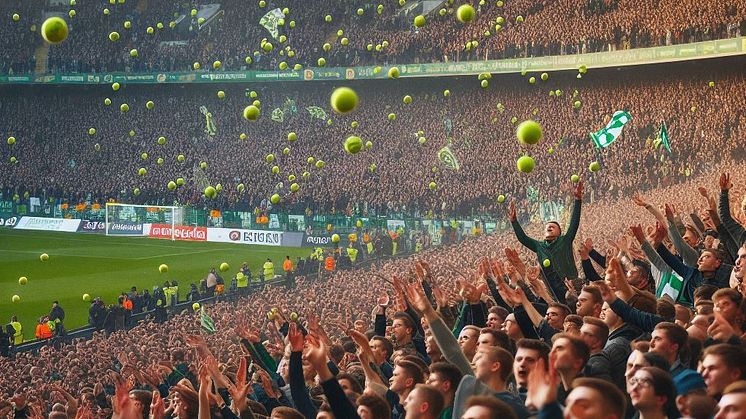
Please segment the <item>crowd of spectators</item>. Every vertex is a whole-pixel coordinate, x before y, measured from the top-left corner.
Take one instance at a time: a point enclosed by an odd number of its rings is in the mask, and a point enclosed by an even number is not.
[[[646,194],[590,204],[582,182],[566,193],[575,204],[571,220],[557,224],[513,226],[517,234],[479,236],[442,248],[426,249],[412,257],[385,261],[369,268],[338,271],[321,279],[299,275],[294,285],[266,287],[262,292],[207,307],[216,331],[207,334],[200,312],[185,312],[161,323],[143,321],[128,332],[98,333],[92,338],[0,360],[2,413],[21,417],[171,417],[376,418],[407,417],[426,418],[560,417],[562,408],[575,415],[597,409],[602,417],[700,417],[737,418],[743,414],[745,381],[743,321],[746,315],[742,279],[746,261],[743,233],[746,170],[725,160],[683,185],[657,187]],[[680,296],[661,291],[666,269],[684,277]],[[543,253],[521,237],[524,227],[528,237],[545,237]],[[561,246],[573,252],[561,260]],[[684,259],[670,256],[669,248]]]
[[[71,30],[67,42],[49,48],[46,70],[50,72],[183,71],[192,71],[195,61],[208,70],[213,61],[220,60],[225,70],[256,69],[277,69],[281,61],[306,67],[316,66],[318,58],[325,57],[328,66],[370,65],[392,63],[475,60],[583,53],[685,43],[738,36],[744,31],[746,6],[742,0],[707,2],[663,0],[641,4],[630,0],[576,2],[569,0],[550,2],[530,0],[505,1],[501,8],[494,2],[477,5],[477,17],[469,24],[457,23],[453,11],[458,4],[446,5],[447,14],[441,16],[438,8],[428,13],[426,26],[416,29],[411,22],[420,9],[404,10],[394,2],[382,2],[383,10],[379,15],[377,5],[360,1],[338,2],[330,0],[266,2],[266,7],[234,0],[220,1],[221,12],[201,25],[191,15],[191,10],[202,10],[197,2],[169,1],[115,2],[80,2],[74,6],[63,5],[51,6],[41,0],[2,2],[0,14],[8,19],[0,28],[0,47],[5,57],[0,64],[0,72],[14,74],[36,71],[35,50],[42,42],[39,34],[43,13],[62,13],[68,21]],[[273,41],[269,33],[259,23],[262,16],[275,7],[289,9],[285,24],[278,32],[288,37],[285,42]],[[272,52],[264,52],[260,47],[263,37],[275,43]],[[116,43],[107,39],[113,30],[122,36]],[[133,48],[138,50],[138,58],[128,55]],[[466,43],[478,41],[474,48],[466,49]],[[340,44],[342,36],[350,40],[347,46]],[[328,42],[333,47],[326,52],[321,47]],[[11,21],[11,14],[19,14],[20,21]],[[284,47],[289,46],[294,53],[290,58]],[[131,29],[124,29],[124,21],[131,21]],[[148,27],[154,28],[153,35],[146,32]],[[66,16],[75,9],[75,17]]]
[[[340,116],[329,109],[329,96],[337,84],[278,84],[161,86],[124,85],[117,93],[109,87],[83,88],[4,87],[0,115],[6,122],[3,137],[15,136],[16,143],[0,147],[3,169],[0,174],[3,198],[31,196],[62,198],[71,207],[79,203],[128,202],[252,210],[276,192],[285,198],[279,209],[301,213],[309,207],[314,213],[355,212],[362,214],[404,213],[445,215],[495,212],[497,194],[526,198],[530,185],[543,201],[558,199],[557,184],[565,188],[572,173],[586,179],[591,201],[629,195],[634,191],[679,183],[715,165],[713,154],[740,162],[744,157],[739,138],[743,137],[745,119],[743,60],[737,59],[626,72],[599,69],[578,80],[573,74],[555,73],[547,81],[532,85],[519,75],[494,76],[485,90],[475,78],[406,80],[346,83],[358,91],[361,103],[357,111]],[[616,110],[627,110],[633,118],[615,143],[601,151],[593,147],[588,134],[602,128]],[[531,118],[543,124],[544,139],[535,147],[523,147],[515,140],[515,123]],[[350,156],[341,145],[350,134],[372,142],[372,148]],[[449,143],[462,168],[456,172],[440,164],[436,151]],[[260,119],[251,123],[242,118],[242,109],[254,100],[246,95],[255,90],[262,109]],[[528,176],[515,171],[515,161],[525,152],[533,156],[537,167]],[[666,122],[672,151],[653,145],[662,122]],[[325,109],[332,123],[312,117],[306,109],[313,105]],[[204,187],[220,183],[224,190],[214,199],[203,198]],[[208,136],[202,106],[212,115],[216,134]],[[271,120],[273,109],[286,108],[283,123]],[[186,182],[174,191],[167,190],[167,183],[181,177]],[[601,161],[602,171],[591,174],[587,168],[592,161]],[[323,170],[308,162],[309,156],[327,162]],[[288,192],[293,181],[301,186],[297,193]],[[296,132],[298,141],[287,141],[289,132]],[[119,112],[123,102],[131,107],[128,113]],[[401,102],[405,94],[413,98],[411,105]],[[146,109],[145,102],[154,101],[154,110]],[[430,181],[437,183],[435,192],[427,188]],[[271,164],[264,159],[270,153],[276,157]],[[218,99],[217,90],[225,91],[225,99]],[[140,168],[148,170],[146,176],[137,175]],[[240,182],[246,187],[243,193],[237,192]],[[271,170],[276,164],[281,172],[273,174]],[[156,139],[166,137],[163,146]]]

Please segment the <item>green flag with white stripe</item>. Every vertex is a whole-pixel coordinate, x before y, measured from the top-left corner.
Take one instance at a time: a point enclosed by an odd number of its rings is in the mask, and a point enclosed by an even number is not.
[[[277,39],[279,35],[278,27],[279,25],[279,21],[285,17],[281,10],[277,8],[270,11],[261,18],[259,23],[269,32],[274,39]]]
[[[214,322],[209,315],[205,312],[204,306],[202,305],[200,315],[200,322],[202,329],[209,333],[215,333],[216,329],[215,328]]]
[[[590,133],[591,138],[597,148],[603,148],[607,147],[617,139],[621,135],[623,127],[633,118],[627,111],[616,111],[607,125],[599,131],[594,133]]]
[[[656,298],[661,298],[664,294],[669,296],[674,300],[672,301],[677,301],[678,296],[681,292],[683,285],[683,280],[681,276],[674,272],[663,272],[661,278],[661,280],[656,291]]]
[[[659,140],[662,145],[666,148],[670,154],[671,150],[667,128],[665,121],[664,121],[661,126],[659,131],[657,140]]]

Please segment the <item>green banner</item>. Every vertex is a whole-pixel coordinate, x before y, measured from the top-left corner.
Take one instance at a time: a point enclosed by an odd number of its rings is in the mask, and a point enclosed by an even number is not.
[[[629,66],[742,55],[746,52],[746,37],[733,38],[678,45],[584,54],[497,60],[398,65],[402,77],[428,77],[476,75],[482,73],[515,73],[523,71],[533,72],[574,70],[583,65],[590,69],[595,68]],[[348,68],[311,68],[298,71],[293,70],[277,71],[209,71],[158,73],[61,74],[0,75],[0,84],[109,84],[114,82],[127,83],[214,83],[335,80],[374,79],[387,79],[388,67],[367,66]]]

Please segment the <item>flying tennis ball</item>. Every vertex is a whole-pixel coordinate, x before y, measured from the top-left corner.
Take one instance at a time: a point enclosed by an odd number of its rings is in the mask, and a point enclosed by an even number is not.
[[[295,28],[296,24],[297,23],[293,20],[291,20],[288,25],[291,29],[294,28]]]
[[[298,183],[292,183],[290,186],[291,193],[292,192],[297,192],[299,190],[299,186]]]
[[[529,78],[529,83],[531,84],[535,84],[536,82],[536,78],[532,76],[532,77]]]
[[[287,135],[287,140],[293,142],[297,140],[297,134],[294,132],[289,132]]]
[[[257,99],[252,102],[252,105],[258,108],[260,107],[261,103],[261,101]]]
[[[225,262],[224,262],[220,264],[219,268],[221,272],[227,272],[230,268],[229,264]]]
[[[325,18],[325,22],[329,23],[332,22],[332,16],[330,15],[326,15]]]
[[[518,170],[524,173],[528,173],[532,172],[535,166],[534,159],[529,156],[522,156],[516,162]]]
[[[474,19],[475,15],[475,11],[474,7],[469,4],[463,4],[459,6],[456,12],[456,17],[459,22],[464,23],[469,23]]]
[[[41,33],[44,40],[51,44],[58,44],[64,41],[68,35],[68,26],[64,19],[57,17],[50,17],[43,22],[41,29]]]
[[[548,154],[553,154],[555,150],[553,149],[555,148],[551,147],[547,150]]]
[[[160,136],[157,140],[157,144],[162,145],[164,145],[166,142],[166,138],[164,136]]]
[[[294,70],[297,71],[298,71],[302,69],[302,65],[298,63],[296,63],[293,67]]]
[[[13,14],[12,16],[12,20],[16,22],[18,22],[20,19],[20,15],[18,14]]]
[[[89,302],[91,301],[91,297],[88,293],[84,293],[82,297],[83,301],[85,302]]]
[[[497,198],[497,202],[500,203],[504,203],[506,198],[503,194],[500,194]]]
[[[194,302],[192,305],[192,306],[193,311],[197,311],[200,310],[201,307],[199,303],[198,302]]]
[[[279,194],[273,194],[270,199],[270,202],[273,204],[277,204],[280,202],[281,198]]]
[[[349,39],[345,37],[342,37],[340,41],[341,45],[346,46],[349,44]]]
[[[422,145],[423,144],[425,144],[427,140],[426,139],[425,137],[419,137],[418,139],[418,143]]]
[[[524,22],[524,18],[520,15],[516,17],[516,22],[519,23],[520,23]]]
[[[278,67],[279,67],[280,70],[286,70],[287,68],[288,67],[286,62],[285,61],[281,61],[283,62],[280,62]]]
[[[399,71],[398,67],[391,67],[388,72],[388,77],[392,79],[395,79],[399,77],[400,75],[400,69]]]
[[[708,84],[710,88],[715,87],[715,82],[713,81],[710,81]]]
[[[146,33],[149,34],[153,34],[154,32],[154,28],[149,26],[146,30]]]
[[[123,113],[125,113],[129,111],[129,107],[128,104],[124,103],[125,104],[120,105],[120,111]]]
[[[341,29],[340,28],[337,32],[337,36],[340,37],[342,37],[344,33],[345,32]]]
[[[77,14],[75,10],[73,9],[69,11],[68,14],[70,18],[74,18],[76,15]]]
[[[317,60],[317,66],[320,67],[324,67],[326,64],[326,60],[322,57]]]
[[[314,156],[313,158],[312,156],[307,158],[307,163],[309,164],[313,164],[315,161]]]
[[[185,156],[183,154],[179,154],[177,157],[177,161],[180,162],[184,162],[185,160]]]
[[[120,36],[118,32],[114,31],[110,33],[109,36],[110,41],[115,42],[119,40],[120,38]]]
[[[403,99],[403,103],[408,104],[412,103],[413,100],[411,96],[409,95],[405,95]]]
[[[274,154],[268,154],[265,158],[268,163],[272,163],[275,159],[275,158]]]
[[[12,136],[10,136],[9,138],[8,136],[7,143],[8,145],[12,145],[16,143],[16,138]]]
[[[274,48],[272,43],[267,42],[263,44],[262,49],[266,52],[271,52],[273,49]]]
[[[290,316],[290,320],[294,322],[298,320],[299,317],[297,313],[293,312],[291,312]],[[363,9],[358,9],[361,10]]]
[[[393,113],[389,113],[388,115],[388,119],[392,121],[396,119],[396,115]]]
[[[193,69],[195,70],[199,70],[201,66],[199,62],[194,62],[193,65]]]
[[[141,191],[140,190],[139,188],[134,188],[133,191],[133,195],[135,196],[139,196]]]
[[[320,169],[324,167],[325,167],[325,162],[322,160],[317,160],[315,166]]]
[[[558,97],[562,95],[562,90],[558,89],[555,90],[555,95]]]
[[[377,165],[375,164],[370,164],[368,169],[369,169],[370,172],[375,172],[377,169]]]
[[[549,74],[545,72],[541,74],[541,77],[540,75],[542,81],[547,81],[549,77]]]
[[[120,83],[116,82],[114,82],[111,86],[111,87],[113,91],[117,91],[119,90],[121,86]]]
[[[105,97],[104,104],[107,106],[111,105],[112,101],[110,100],[112,99],[106,98]]]
[[[147,160],[148,158],[148,153],[144,152],[141,155],[141,159],[143,160]]]
[[[451,93],[450,90],[447,89],[443,91],[444,98],[445,97],[449,97]]]
[[[333,243],[338,243],[340,240],[340,236],[336,233],[332,235],[331,239]]]
[[[240,193],[244,192],[245,189],[245,185],[242,183],[241,183],[237,185],[237,191]]]
[[[489,84],[488,80],[482,80],[480,83],[481,87],[483,88],[487,88]]]
[[[264,0],[260,0],[259,3],[259,7],[262,8],[266,7],[266,1]]]
[[[170,190],[175,190],[177,186],[175,182],[173,181],[169,181],[167,185],[167,188]]]
[[[330,102],[331,106],[336,112],[341,114],[348,113],[356,109],[359,102],[358,95],[353,89],[346,87],[342,87],[335,89],[330,98]]]
[[[371,149],[373,145],[374,144],[370,141],[366,141],[365,145],[366,149]]]
[[[363,142],[361,138],[357,136],[350,136],[345,140],[344,144],[344,148],[347,153],[352,154],[356,154],[361,150],[363,146]]]
[[[549,259],[544,259],[542,263],[542,265],[546,268],[550,267],[551,263]]]
[[[214,61],[212,65],[215,70],[220,69],[222,65],[221,61],[217,60],[215,61]]]
[[[600,170],[601,168],[600,163],[596,161],[595,161],[591,163],[590,162],[589,169],[592,172],[596,172]]]
[[[528,145],[535,145],[541,140],[542,136],[542,129],[540,125],[536,122],[532,120],[526,120],[521,123],[517,128],[516,133],[517,138],[520,143]]]
[[[586,65],[580,65],[578,70],[580,74],[584,74],[587,73],[587,69]]]
[[[414,26],[419,28],[424,26],[426,24],[426,20],[424,16],[423,15],[419,15],[414,18]]]
[[[571,177],[571,182],[576,183],[580,180],[580,178],[577,174],[573,174]]]
[[[281,171],[280,170],[279,166],[276,166],[276,165],[272,167],[271,171],[273,174],[277,174]]]
[[[11,300],[12,300],[13,303],[17,303],[20,302],[21,299],[19,295],[13,295]]]
[[[126,21],[123,23],[123,27],[126,29],[131,29],[131,27],[132,25],[130,21]]]
[[[289,155],[290,151],[290,148],[287,148],[287,147],[283,149],[282,152],[283,155]]]
[[[138,53],[137,49],[131,49],[130,51],[130,55],[132,58],[136,58],[138,57]]]
[[[110,14],[110,10],[108,8],[104,8],[103,10],[103,14],[106,16],[108,16]]]
[[[94,136],[96,133],[96,129],[94,128],[89,128],[88,133],[90,136]]]
[[[217,194],[217,192],[215,188],[211,186],[207,186],[204,191],[204,195],[208,198],[214,198]]]
[[[49,260],[49,255],[45,253],[44,253],[40,255],[40,261],[45,262]]]
[[[253,105],[248,105],[243,111],[243,116],[246,120],[253,121],[257,120],[260,116],[260,112],[259,108]]]
[[[155,104],[154,103],[153,101],[147,101],[146,104],[146,108],[150,110],[154,109]]]
[[[185,182],[184,178],[180,177],[178,179],[177,177],[176,184],[178,186],[183,186]]]
[[[138,175],[143,176],[145,176],[147,173],[147,169],[143,168],[139,168],[138,173]]]
[[[25,285],[29,282],[28,281],[27,277],[23,276],[21,277],[20,277],[18,281],[19,285]]]
[[[437,189],[437,185],[436,182],[432,181],[431,181],[428,186],[431,191],[433,191]]]
[[[577,109],[581,108],[582,104],[581,101],[577,100],[575,102],[574,100],[573,106],[576,110]]]

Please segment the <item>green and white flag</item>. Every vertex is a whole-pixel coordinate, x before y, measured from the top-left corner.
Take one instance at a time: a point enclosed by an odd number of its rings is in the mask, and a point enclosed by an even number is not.
[[[209,333],[215,333],[216,329],[215,328],[214,322],[210,317],[205,311],[204,307],[202,305],[200,315],[200,322],[202,329]]]
[[[259,23],[269,32],[274,39],[277,39],[279,35],[278,28],[278,22],[285,17],[280,8],[275,8],[267,13],[261,18]]]
[[[678,296],[681,292],[683,285],[683,280],[681,276],[674,272],[663,272],[660,283],[656,291],[656,298],[661,298],[664,294],[669,296],[674,300],[672,301],[677,301]]]
[[[284,113],[282,109],[278,108],[277,108],[273,110],[271,115],[271,119],[276,122],[283,122],[284,120]]]
[[[319,119],[324,120],[328,117],[325,111],[321,108],[317,106],[311,106],[306,108],[310,115],[315,118]]]
[[[595,133],[590,133],[591,138],[597,148],[603,148],[607,147],[619,137],[625,124],[626,124],[633,118],[628,112],[622,111],[616,111],[607,125],[602,129]]]
[[[205,133],[211,136],[216,136],[216,129],[212,113],[209,112],[207,108],[204,105],[199,108],[201,113],[205,116]]]
[[[671,152],[670,141],[669,143],[669,138],[665,121],[664,121],[661,126],[659,131],[658,134],[657,140],[659,140],[662,145],[666,148],[668,152]]]
[[[460,169],[460,165],[456,157],[448,146],[446,146],[439,150],[437,155],[439,160],[443,163],[446,167],[456,171]]]

